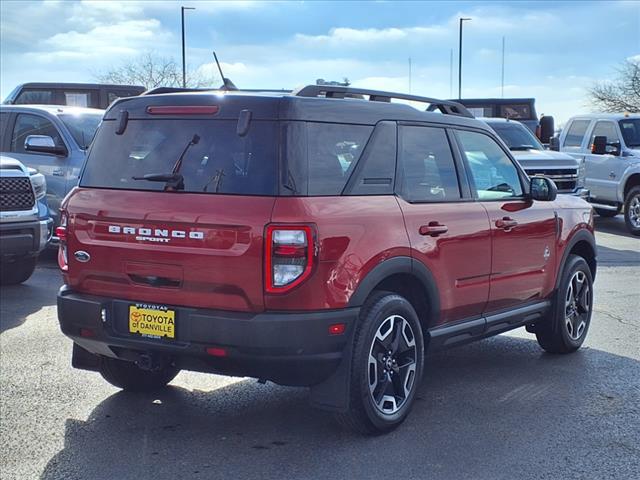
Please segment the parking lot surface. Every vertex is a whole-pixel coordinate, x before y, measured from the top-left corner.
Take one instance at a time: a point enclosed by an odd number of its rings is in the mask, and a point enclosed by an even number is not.
[[[71,341],[61,334],[56,317],[55,294],[62,281],[51,252],[45,256],[34,276],[22,286],[2,287],[0,301],[0,477],[4,479],[174,479],[178,478],[299,479],[329,478],[574,479],[634,479],[640,471],[640,241],[627,233],[621,217],[610,219],[596,218],[599,266],[595,287],[595,310],[585,346],[572,356],[545,355],[532,336],[522,329],[428,358],[426,375],[414,409],[407,422],[387,436],[364,438],[338,428],[329,415],[308,407],[306,390],[259,384],[254,380],[181,372],[168,389],[156,395],[123,393],[107,384],[98,374],[71,369]]]

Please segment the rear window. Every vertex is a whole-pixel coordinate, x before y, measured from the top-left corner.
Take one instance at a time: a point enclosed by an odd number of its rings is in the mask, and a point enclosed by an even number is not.
[[[129,120],[124,134],[116,135],[117,121],[104,121],[95,138],[80,184],[84,187],[152,191],[163,191],[167,182],[132,179],[149,174],[169,174],[186,148],[179,173],[184,177],[184,192],[214,194],[275,195],[277,191],[277,168],[278,142],[277,123],[268,121],[252,121],[248,134],[241,138],[236,132],[237,120],[170,119]],[[195,135],[199,138],[197,143],[188,147]]]

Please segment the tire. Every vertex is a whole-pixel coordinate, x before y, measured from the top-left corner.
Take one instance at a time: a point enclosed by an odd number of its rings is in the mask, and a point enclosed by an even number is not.
[[[536,335],[539,345],[547,352],[557,354],[571,353],[580,348],[587,335],[592,314],[593,304],[593,281],[590,269],[584,258],[576,255],[570,255],[566,262],[559,287],[556,293],[552,314],[542,323],[536,325]]]
[[[150,392],[158,390],[165,387],[180,372],[177,368],[168,366],[158,371],[154,371],[142,370],[134,363],[108,357],[101,357],[99,372],[105,380],[114,386],[122,389],[126,391],[137,392]]]
[[[595,212],[601,217],[606,218],[611,218],[616,216],[620,213],[621,209],[619,206],[616,210],[609,210],[600,208],[596,208],[594,207]]]
[[[376,292],[366,302],[361,312],[354,338],[352,365],[350,377],[350,395],[348,412],[336,414],[337,421],[344,426],[363,434],[380,434],[393,430],[405,420],[411,409],[422,377],[424,361],[424,344],[421,326],[414,308],[406,299],[399,295],[386,292]]]
[[[3,263],[0,267],[0,283],[6,285],[13,285],[22,283],[29,279],[33,273],[35,269],[37,261],[37,257],[30,257],[7,263]]]
[[[625,199],[624,210],[624,217],[627,228],[632,235],[640,236],[640,185],[631,188],[627,194]]]

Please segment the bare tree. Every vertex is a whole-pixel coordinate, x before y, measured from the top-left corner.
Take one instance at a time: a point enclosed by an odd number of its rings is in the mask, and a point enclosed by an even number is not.
[[[126,61],[103,72],[93,75],[101,83],[142,85],[148,89],[162,86],[167,87],[182,87],[182,71],[173,58],[160,56],[152,52],[147,52],[137,57]],[[186,78],[186,87],[197,88],[219,86],[221,80],[207,77],[197,70],[187,71]]]
[[[626,61],[621,67],[617,69],[618,75],[615,80],[607,82],[598,82],[589,89],[589,94],[592,104],[600,110],[606,112],[621,112],[625,111],[635,113],[640,112],[640,60],[635,59]]]

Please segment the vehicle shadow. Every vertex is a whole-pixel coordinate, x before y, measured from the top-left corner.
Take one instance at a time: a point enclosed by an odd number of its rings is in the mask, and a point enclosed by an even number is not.
[[[601,217],[596,214],[594,216],[594,223],[596,231],[622,236],[634,239],[640,239],[640,237],[635,236],[630,233],[627,228],[622,214],[609,218],[605,217]]]
[[[327,414],[308,407],[306,390],[259,384],[249,379],[211,391],[189,390],[175,385],[155,395],[118,392],[98,404],[86,420],[71,418],[66,419],[64,448],[50,460],[41,476],[42,480],[73,479],[280,478],[475,478],[598,478],[605,467],[609,478],[626,478],[628,468],[638,468],[640,451],[634,441],[638,432],[637,414],[630,406],[640,405],[640,391],[632,385],[640,376],[640,361],[588,348],[564,357],[542,353],[534,340],[516,337],[500,336],[427,358],[428,368],[413,411],[408,421],[389,435],[365,438],[339,428]],[[624,455],[627,460],[613,464],[609,459]],[[560,463],[566,471],[555,470]]]
[[[598,266],[640,266],[640,241],[639,241],[637,250],[618,249],[607,247],[600,245],[597,246],[598,262]]]
[[[32,277],[22,284],[18,285],[6,285],[0,286],[0,333],[19,326],[25,321],[28,316],[46,307],[56,305],[56,298],[51,289],[52,284],[62,285],[62,278],[56,264],[51,262],[51,252],[45,252],[38,262],[38,266]]]

